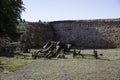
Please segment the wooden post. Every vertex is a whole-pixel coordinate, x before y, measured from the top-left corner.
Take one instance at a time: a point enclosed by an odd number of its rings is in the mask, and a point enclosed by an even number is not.
[[[94,48],[93,54],[94,52],[94,56],[97,60],[98,59],[98,55],[96,50]]]

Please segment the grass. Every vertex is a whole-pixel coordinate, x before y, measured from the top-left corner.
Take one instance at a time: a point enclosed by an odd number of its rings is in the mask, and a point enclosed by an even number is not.
[[[15,71],[18,70],[20,68],[32,62],[33,60],[30,59],[27,59],[28,58],[24,59],[24,56],[25,54],[22,53],[20,52],[17,52],[14,54],[14,57],[11,58],[8,58],[8,57],[0,57],[0,66],[2,66],[5,70],[8,70],[8,71]],[[32,55],[28,54],[29,57]],[[27,54],[26,55],[27,55]]]
[[[83,56],[77,56],[74,58],[73,57],[73,55],[71,54],[69,55],[65,55],[67,59],[82,59],[95,60],[97,59],[93,56],[84,56],[84,58],[81,57]]]
[[[24,66],[27,65],[27,64],[32,62],[32,60],[19,59],[13,58],[5,58],[1,60],[1,66],[6,70],[11,71],[15,71]]]
[[[106,49],[95,49],[98,50],[114,50],[120,52],[120,48],[110,48]]]
[[[31,59],[32,55],[33,54],[27,54],[20,52],[15,52],[14,54],[14,58],[21,59],[25,59],[23,58],[27,59]]]
[[[120,51],[120,48],[115,48],[115,50]]]

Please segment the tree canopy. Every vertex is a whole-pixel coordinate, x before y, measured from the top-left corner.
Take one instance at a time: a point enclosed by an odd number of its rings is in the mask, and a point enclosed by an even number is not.
[[[3,36],[8,35],[9,36],[15,33],[16,31],[16,26],[21,18],[21,12],[24,11],[25,8],[22,6],[24,5],[22,0],[0,0],[0,36]]]

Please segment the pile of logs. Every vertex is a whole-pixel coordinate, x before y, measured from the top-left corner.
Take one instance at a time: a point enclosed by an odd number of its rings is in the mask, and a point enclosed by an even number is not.
[[[58,42],[52,41],[48,41],[43,47],[43,49],[33,53],[32,54],[33,59],[35,59],[39,57],[50,58],[58,57],[59,58],[65,58],[65,57],[64,53],[69,51],[71,47],[71,44],[67,44],[61,43],[59,40]]]
[[[43,57],[44,58],[50,58],[48,59],[53,58],[65,58],[66,51],[67,52],[68,52],[72,54],[73,55],[73,59],[74,58],[82,56],[80,57],[85,58],[85,56],[92,56],[96,59],[99,59],[97,50],[93,49],[93,53],[86,54],[82,53],[81,54],[81,50],[77,51],[76,50],[70,51],[71,47],[71,44],[67,44],[61,43],[59,40],[58,42],[52,41],[48,41],[43,47],[43,49],[36,51],[32,53],[32,58],[35,59]],[[101,53],[100,56],[103,56]]]

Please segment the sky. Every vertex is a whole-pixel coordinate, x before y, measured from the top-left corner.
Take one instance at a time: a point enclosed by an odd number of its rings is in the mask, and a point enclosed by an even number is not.
[[[23,0],[24,6],[26,8],[24,12],[22,12],[21,17],[27,21],[31,21],[34,22],[41,20],[42,21],[50,21],[67,20],[75,20],[92,19],[105,19],[116,18],[120,18],[120,0]]]

